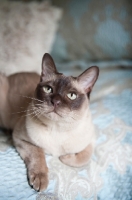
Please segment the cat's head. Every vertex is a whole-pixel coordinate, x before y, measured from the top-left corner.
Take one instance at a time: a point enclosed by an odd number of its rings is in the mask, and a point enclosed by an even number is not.
[[[43,55],[42,64],[42,72],[40,78],[40,82],[37,87],[35,93],[35,97],[40,101],[34,101],[35,106],[40,114],[40,115],[57,121],[59,120],[63,120],[70,121],[75,120],[79,118],[81,118],[86,111],[88,107],[89,101],[89,95],[98,77],[99,71],[98,67],[94,66],[89,68],[83,72],[80,76],[76,77],[67,77],[57,71],[55,64],[51,56],[47,53]]]

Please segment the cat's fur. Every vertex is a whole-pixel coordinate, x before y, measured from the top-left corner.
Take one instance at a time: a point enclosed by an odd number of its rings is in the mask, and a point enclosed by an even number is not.
[[[9,76],[0,75],[0,91],[1,95],[0,102],[0,126],[13,130],[13,141],[17,150],[27,166],[29,182],[35,190],[42,190],[46,188],[48,184],[48,170],[45,159],[45,153],[57,156],[65,164],[76,167],[80,167],[87,164],[93,152],[95,139],[94,127],[92,123],[89,107],[89,95],[92,89],[92,88],[98,77],[99,71],[98,67],[95,66],[88,69],[76,78],[72,77],[66,77],[62,74],[58,73],[53,60],[49,54],[44,54],[42,62],[42,74],[40,76],[35,73],[20,73]],[[68,93],[77,95],[76,99],[72,100],[67,96]],[[48,92],[50,87],[50,93],[46,93],[44,89],[48,84]]]

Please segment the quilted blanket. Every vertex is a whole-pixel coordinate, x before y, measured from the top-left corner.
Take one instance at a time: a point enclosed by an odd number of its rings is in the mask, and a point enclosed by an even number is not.
[[[0,200],[47,200],[51,199],[62,200],[126,200],[132,200],[132,69],[120,69],[116,68],[112,70],[101,70],[100,77],[96,84],[91,97],[91,109],[93,117],[93,121],[96,127],[96,148],[93,157],[87,166],[80,168],[75,168],[69,167],[61,163],[58,159],[51,156],[46,156],[49,169],[49,177],[50,181],[47,190],[41,193],[36,192],[28,185],[25,165],[16,150],[10,143],[10,136],[4,134],[2,130],[0,132],[0,146],[1,150],[0,155]]]

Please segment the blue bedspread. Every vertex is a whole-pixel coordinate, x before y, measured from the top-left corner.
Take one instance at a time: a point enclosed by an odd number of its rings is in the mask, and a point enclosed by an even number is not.
[[[97,139],[95,152],[89,164],[85,167],[77,169],[66,166],[59,161],[58,159],[51,156],[46,156],[49,169],[49,177],[50,181],[47,190],[43,193],[38,193],[28,185],[25,164],[16,151],[14,147],[10,147],[5,151],[0,151],[0,200],[35,200],[54,199],[47,196],[56,195],[56,199],[63,200],[116,200],[132,200],[132,70],[117,69],[117,70],[101,72],[99,81],[98,81],[91,97],[91,109],[93,117],[93,121],[96,126],[97,132]]]

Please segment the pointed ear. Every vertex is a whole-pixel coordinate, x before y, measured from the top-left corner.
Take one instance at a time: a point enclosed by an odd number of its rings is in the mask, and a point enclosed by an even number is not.
[[[54,73],[58,73],[54,62],[51,56],[49,55],[51,54],[45,53],[42,59],[42,76],[46,76],[50,75]]]
[[[78,81],[81,86],[85,91],[87,93],[91,92],[92,89],[98,77],[99,73],[99,68],[97,66],[93,66],[91,67],[86,70],[79,76],[77,78]]]

